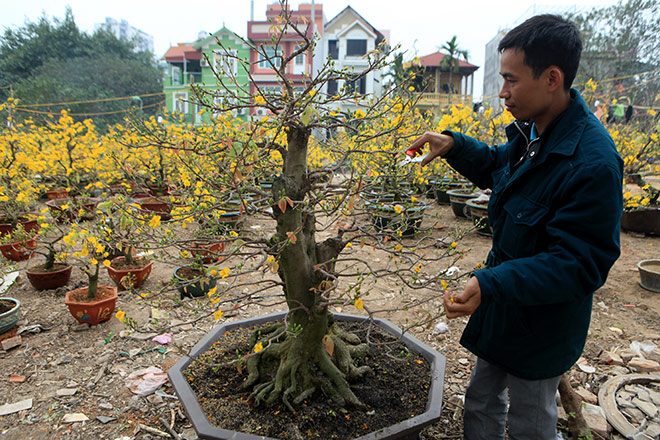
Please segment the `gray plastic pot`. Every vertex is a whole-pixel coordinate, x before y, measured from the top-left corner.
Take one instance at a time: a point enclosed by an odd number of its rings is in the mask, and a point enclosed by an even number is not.
[[[183,356],[168,372],[168,377],[187,415],[200,439],[223,440],[278,440],[272,438],[228,430],[211,425],[198,400],[183,374],[184,371],[194,358],[205,352],[226,332],[238,328],[249,327],[282,320],[287,312],[281,312],[254,318],[232,322],[215,327],[199,342],[192,349],[189,356]],[[419,415],[378,431],[359,437],[354,440],[374,440],[417,439],[419,434],[424,427],[439,421],[442,407],[443,386],[446,363],[444,356],[412,336],[406,332],[401,339],[408,349],[423,356],[431,365],[431,383],[425,412]],[[398,337],[402,332],[399,328],[387,320],[375,318],[374,323],[388,333]],[[338,322],[360,322],[369,319],[362,316],[343,314],[333,314]]]

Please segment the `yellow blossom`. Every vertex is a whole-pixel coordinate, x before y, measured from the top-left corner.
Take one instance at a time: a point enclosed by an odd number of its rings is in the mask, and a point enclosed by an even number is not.
[[[103,262],[103,264],[105,267],[109,267],[111,264],[110,260],[105,259]]]
[[[115,315],[117,319],[121,322],[124,322],[125,316],[125,312],[121,310],[119,310]]]
[[[265,98],[263,96],[259,95],[255,97],[255,102],[260,105],[266,104],[265,103]]]
[[[158,227],[161,223],[161,217],[158,215],[154,215],[149,222],[149,226],[152,228],[154,228]]]
[[[98,264],[98,260],[94,258],[91,258],[90,262],[92,265],[96,265]]]
[[[364,308],[363,300],[361,298],[357,298],[359,299],[356,299],[354,304],[357,309],[359,310],[363,310]]]
[[[224,314],[225,313],[221,310],[216,310],[213,315],[215,320],[219,320]]]
[[[254,345],[254,352],[257,353],[261,352],[263,349],[263,344],[260,342],[259,342]]]

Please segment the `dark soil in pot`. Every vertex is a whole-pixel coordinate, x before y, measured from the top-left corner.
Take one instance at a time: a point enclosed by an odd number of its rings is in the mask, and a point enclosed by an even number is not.
[[[49,273],[58,271],[67,268],[68,266],[67,264],[57,263],[55,263],[52,268],[48,269],[45,268],[45,264],[42,264],[29,268],[29,271],[35,273]]]
[[[270,408],[254,407],[250,405],[250,393],[240,388],[247,376],[247,370],[236,365],[223,365],[229,360],[236,360],[237,354],[244,355],[250,348],[248,342],[251,329],[237,329],[227,333],[208,351],[191,364],[184,372],[204,411],[213,425],[226,429],[281,439],[313,438],[328,439],[353,439],[424,413],[431,381],[429,364],[424,358],[408,351],[402,343],[396,342],[379,328],[372,326],[368,339],[373,343],[370,354],[360,363],[371,366],[375,373],[350,386],[361,401],[367,405],[366,411],[349,407],[341,408],[328,398],[317,393],[291,413],[281,402]],[[342,322],[341,326],[366,341],[368,324]]]

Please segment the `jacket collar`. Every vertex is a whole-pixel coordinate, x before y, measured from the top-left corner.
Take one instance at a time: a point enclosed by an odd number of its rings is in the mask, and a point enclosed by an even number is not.
[[[570,89],[571,102],[568,108],[552,120],[541,136],[542,147],[540,147],[539,152],[532,160],[537,162],[541,162],[550,154],[557,154],[570,156],[574,154],[580,136],[586,124],[589,111],[584,100],[576,89]],[[516,141],[518,137],[523,136],[518,126],[527,134],[531,128],[529,121],[515,121],[506,128],[507,139],[511,142]]]

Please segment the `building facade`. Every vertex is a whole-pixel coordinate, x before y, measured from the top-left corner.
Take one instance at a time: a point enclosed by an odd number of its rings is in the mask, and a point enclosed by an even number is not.
[[[127,20],[117,20],[106,16],[105,22],[96,25],[94,29],[102,29],[111,33],[121,40],[130,41],[134,43],[136,52],[142,52],[146,51],[154,53],[154,42],[152,36],[128,24]]]
[[[450,73],[447,68],[441,66],[446,55],[440,52],[436,52],[419,58],[419,62],[422,72],[416,79],[414,85],[418,100],[416,106],[423,111],[432,111],[436,113],[447,106],[459,104],[468,106],[472,106],[472,99],[474,83],[474,73],[479,67],[459,59],[458,69]]]
[[[375,50],[386,39],[384,34],[374,27],[349,5],[325,25],[324,37],[321,41],[323,60],[330,59],[334,60],[336,71],[346,68],[355,73],[356,77],[368,67],[369,61],[365,58],[366,54]],[[351,88],[357,95],[370,96],[381,96],[383,84],[383,71],[375,70],[354,81],[344,80],[332,80],[325,84],[323,92],[332,96],[337,95],[342,89]],[[341,110],[355,110],[356,104],[342,103]]]
[[[191,83],[213,94],[218,105],[232,93],[245,94],[247,99],[254,99],[257,95],[271,96],[283,93],[278,72],[284,59],[297,52],[304,40],[296,31],[289,30],[285,35],[277,35],[277,20],[283,11],[280,2],[267,5],[266,20],[251,20],[247,22],[247,43],[234,33],[224,27],[215,33],[191,43],[180,43],[170,48],[163,58],[166,63],[164,82],[167,111],[179,114],[189,123],[202,124],[213,116],[208,112],[201,112],[202,106],[196,103],[190,87]],[[284,74],[293,84],[295,93],[305,89],[314,75],[321,70],[328,57],[333,59],[337,70],[347,68],[357,75],[368,67],[368,61],[362,57],[377,48],[385,39],[386,34],[375,29],[359,14],[349,6],[327,23],[322,4],[301,3],[296,10],[289,11],[293,21],[307,38],[318,38],[314,51],[301,52],[292,58],[284,69]],[[382,95],[382,71],[374,71],[355,81],[337,81],[326,84],[321,92],[335,95],[343,88],[350,87],[359,95],[367,97]],[[256,106],[242,111],[235,111],[235,116],[244,119],[265,117],[268,113],[267,109]],[[220,74],[224,84],[236,84],[231,90],[222,90],[212,70]],[[354,104],[344,104],[344,110],[358,106]]]

